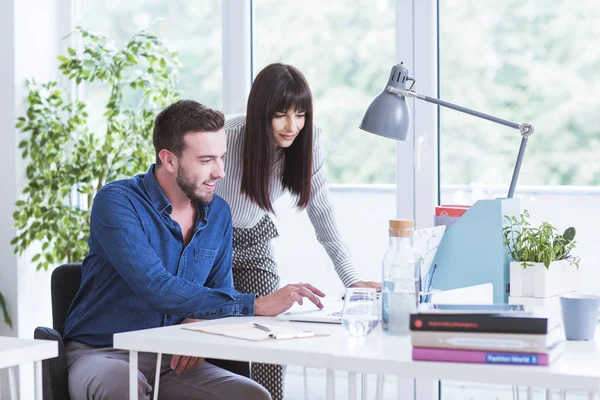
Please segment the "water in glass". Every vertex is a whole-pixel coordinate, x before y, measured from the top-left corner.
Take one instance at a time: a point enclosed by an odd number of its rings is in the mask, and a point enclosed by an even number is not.
[[[342,314],[342,324],[351,336],[364,336],[368,334],[377,326],[379,319],[379,306],[375,289],[359,288],[348,288],[344,298],[344,306]]]

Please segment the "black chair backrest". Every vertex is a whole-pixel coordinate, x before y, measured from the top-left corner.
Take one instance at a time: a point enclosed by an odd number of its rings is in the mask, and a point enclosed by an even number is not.
[[[34,334],[34,338],[39,339],[56,341],[58,346],[59,351],[58,357],[52,359],[44,360],[42,364],[43,400],[69,400],[68,375],[67,360],[63,341],[61,336],[65,320],[70,306],[81,283],[81,263],[74,263],[61,265],[54,270],[51,277],[51,295],[53,322],[53,329],[46,327],[36,327]]]
[[[81,283],[81,263],[62,264],[53,271],[51,279],[51,293],[53,324],[53,329],[62,334],[63,328],[69,308],[78,290]]]

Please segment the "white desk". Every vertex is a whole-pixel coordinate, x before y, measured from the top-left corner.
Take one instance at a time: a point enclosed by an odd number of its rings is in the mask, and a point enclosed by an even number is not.
[[[42,400],[42,370],[41,361],[47,359],[53,358],[58,356],[58,343],[53,341],[30,339],[23,339],[11,337],[4,337],[0,336],[0,369],[13,367],[23,363],[34,362],[35,374],[35,400]]]
[[[379,327],[362,341],[349,337],[340,325],[293,323],[299,327],[332,334],[327,337],[275,341],[253,342],[184,330],[179,326],[174,326],[122,333],[114,335],[114,348],[130,350],[130,369],[131,399],[137,399],[137,352],[163,353],[256,362],[296,365],[362,373],[391,374],[403,378],[417,378],[417,400],[437,400],[437,391],[427,389],[439,380],[446,379],[498,384],[517,385],[555,389],[600,392],[600,331],[595,342],[568,342],[564,355],[551,366],[519,366],[420,362],[412,361],[410,337],[387,336]],[[207,324],[237,323],[250,320],[272,325],[282,322],[266,317],[237,317],[196,323]],[[328,399],[334,394],[328,389]]]

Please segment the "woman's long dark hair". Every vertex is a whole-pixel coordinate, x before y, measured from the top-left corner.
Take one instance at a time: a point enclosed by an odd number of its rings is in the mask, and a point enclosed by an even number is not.
[[[313,120],[312,95],[307,81],[299,70],[289,65],[275,63],[267,66],[257,75],[251,88],[248,100],[243,145],[243,169],[241,187],[241,192],[246,195],[263,210],[274,212],[270,192],[270,182],[275,154],[276,144],[272,127],[272,120],[276,113],[295,108],[299,112],[305,112],[305,125],[289,148],[284,149],[284,170],[281,178],[283,186],[297,197],[297,207],[304,208],[308,205],[311,194],[312,160],[313,154]]]

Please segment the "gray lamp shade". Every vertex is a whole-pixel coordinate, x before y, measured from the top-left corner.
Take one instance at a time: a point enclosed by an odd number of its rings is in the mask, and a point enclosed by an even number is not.
[[[367,132],[393,139],[404,141],[408,139],[410,124],[410,114],[407,102],[405,96],[400,95],[388,92],[387,87],[390,86],[405,89],[406,81],[408,77],[408,69],[401,63],[393,67],[388,81],[385,87],[371,102],[364,114],[361,122],[359,128]]]

